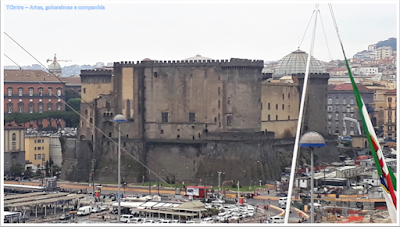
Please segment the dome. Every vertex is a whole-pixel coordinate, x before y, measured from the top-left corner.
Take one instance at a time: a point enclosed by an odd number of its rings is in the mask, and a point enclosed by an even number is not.
[[[61,67],[59,63],[58,62],[54,62],[50,64],[48,68],[50,69],[48,70],[61,70]]]
[[[185,60],[214,60],[211,58],[205,57],[198,54],[194,57],[192,57],[184,59]]]
[[[279,78],[283,76],[290,76],[293,74],[301,73],[305,73],[306,69],[308,54],[301,50],[299,49],[295,51],[286,56],[280,60],[276,67],[275,72],[273,75],[274,78]],[[311,57],[310,68],[310,73],[321,73],[324,71],[319,61],[313,57]]]

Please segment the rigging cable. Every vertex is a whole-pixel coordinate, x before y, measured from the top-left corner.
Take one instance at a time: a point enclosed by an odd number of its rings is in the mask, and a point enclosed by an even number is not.
[[[126,149],[121,147],[123,151],[124,151],[135,160],[144,167],[151,172],[158,178],[159,178],[165,183],[170,186],[168,182],[167,182],[143,163],[134,156],[127,151]],[[68,107],[74,112],[84,119],[88,120],[87,119],[64,100],[54,93],[53,94],[54,96],[59,99]],[[18,45],[33,58],[41,65],[48,70],[46,67],[31,54],[17,42],[10,36],[5,32],[4,32],[6,35]],[[93,124],[91,125],[97,130],[106,138],[110,140],[115,144],[118,146],[118,143],[114,141],[111,137],[107,136],[104,132],[89,121],[89,124]],[[4,53],[5,56],[15,64],[24,72],[23,68],[7,55]],[[44,87],[49,88],[46,86],[40,81],[36,78],[34,78],[31,74],[27,74],[33,78],[40,84]],[[59,79],[63,84],[66,84],[62,81],[56,76],[51,72],[49,71],[52,75]],[[165,172],[170,173],[164,169]]]
[[[321,13],[319,13],[319,16],[323,31],[327,47],[330,59],[332,62],[332,59],[328,43],[326,35],[324,28],[324,25],[322,20]]]
[[[307,32],[307,31],[312,19],[315,12],[315,10],[314,10],[309,21],[303,36],[300,43],[298,47],[299,50],[301,46],[305,36]]]

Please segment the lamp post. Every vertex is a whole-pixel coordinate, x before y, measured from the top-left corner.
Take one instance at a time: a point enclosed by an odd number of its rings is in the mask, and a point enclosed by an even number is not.
[[[120,171],[121,159],[120,155],[121,145],[121,137],[120,139],[121,134],[120,127],[120,123],[125,122],[126,122],[126,118],[121,114],[119,114],[115,116],[113,121],[116,123],[118,123],[118,223],[120,223],[120,219],[121,211],[120,202],[121,198],[120,194],[121,180]]]
[[[317,148],[322,147],[326,147],[324,138],[319,134],[319,133],[311,131],[306,133],[301,137],[300,142],[300,147],[310,147],[311,149],[311,184],[310,182],[311,190],[311,223],[314,223],[314,159],[313,150],[316,146]]]
[[[218,182],[219,194],[221,190],[220,181],[220,176],[222,172],[217,172],[218,174]]]

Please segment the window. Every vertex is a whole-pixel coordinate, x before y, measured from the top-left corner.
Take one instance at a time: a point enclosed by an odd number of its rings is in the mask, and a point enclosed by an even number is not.
[[[288,120],[290,120],[290,115],[288,115]]]
[[[330,128],[331,126],[331,122],[329,120],[328,125]]]
[[[284,110],[284,104],[282,104],[282,110]]]
[[[332,116],[331,114],[328,114],[328,120],[331,120]]]
[[[282,94],[282,98],[284,101],[284,94]]]
[[[336,116],[335,120],[339,120],[339,114],[336,114]]]
[[[278,104],[276,104],[276,110],[278,110]]]
[[[18,104],[18,107],[19,113],[23,113],[24,103],[22,103],[22,102]]]
[[[189,113],[189,123],[191,123],[196,122],[195,113]]]
[[[31,102],[29,105],[29,113],[33,113],[34,110],[33,105]]]
[[[40,104],[39,103],[38,108],[39,113],[42,113],[43,111],[43,106],[44,105]]]
[[[42,159],[45,159],[45,154],[42,154]],[[44,150],[44,149],[43,148],[43,150]]]
[[[8,88],[7,93],[8,91],[8,96],[12,96],[12,88]]]
[[[350,100],[350,104],[354,104],[354,99],[352,97]]]
[[[38,158],[40,161],[41,157],[41,154],[38,154]],[[40,150],[40,149],[39,148],[39,150]]]
[[[18,88],[18,95],[21,96],[23,95],[23,88]]]
[[[278,115],[276,115],[276,120],[278,120]]]
[[[230,99],[228,99],[227,102],[227,104],[230,104]]]
[[[169,121],[168,116],[168,112],[162,112],[162,123],[168,123]]]
[[[83,88],[83,93],[86,94],[86,88]]]
[[[12,142],[12,150],[16,150],[16,142]]]
[[[38,91],[39,96],[43,96],[43,89],[41,88],[39,88]]]
[[[29,88],[28,92],[29,90],[29,96],[33,96],[33,93],[34,89],[33,88]]]
[[[332,98],[328,98],[328,104],[332,104]]]
[[[218,100],[218,108],[220,108],[220,100]]]
[[[346,111],[346,106],[343,106],[342,108],[342,112],[345,113]]]
[[[339,112],[339,106],[336,106],[336,112]]]
[[[34,160],[37,160],[37,156],[38,155],[34,154]],[[35,149],[36,151],[36,148]]]
[[[347,102],[346,98],[343,98],[343,102],[342,100],[343,104],[347,104]]]
[[[53,103],[52,105],[52,103],[47,103],[47,110],[52,110]]]
[[[350,112],[353,113],[354,112],[354,108],[350,108]]]
[[[13,111],[13,107],[12,103],[10,104],[8,104],[8,113],[12,113]]]
[[[268,110],[270,110],[270,103],[268,103]]]
[[[268,121],[270,121],[270,115],[268,115]]]
[[[16,134],[14,132],[12,135],[12,141],[15,141],[16,139]]]
[[[218,87],[218,95],[220,95],[220,87]]]
[[[336,99],[335,104],[339,104],[339,97],[336,97]]]
[[[52,94],[52,88],[48,88],[48,95],[51,96]]]
[[[61,88],[57,88],[57,96],[61,96],[62,95]]]
[[[227,116],[227,126],[232,126],[232,115],[230,114],[228,115]]]
[[[38,142],[36,143],[41,143],[41,139],[40,139],[36,141]]]
[[[327,108],[328,112],[332,112],[332,106],[328,106]]]
[[[336,128],[340,127],[339,126],[339,123],[337,121],[336,123]]]
[[[290,93],[288,93],[288,99],[290,99]]]
[[[61,103],[58,103],[57,106],[57,110],[61,110]]]
[[[391,103],[392,101],[392,97],[388,97],[388,102]]]

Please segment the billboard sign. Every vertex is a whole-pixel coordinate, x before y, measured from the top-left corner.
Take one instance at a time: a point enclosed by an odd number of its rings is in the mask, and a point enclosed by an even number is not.
[[[193,196],[199,196],[199,188],[195,188],[187,187],[186,190],[186,195]]]

